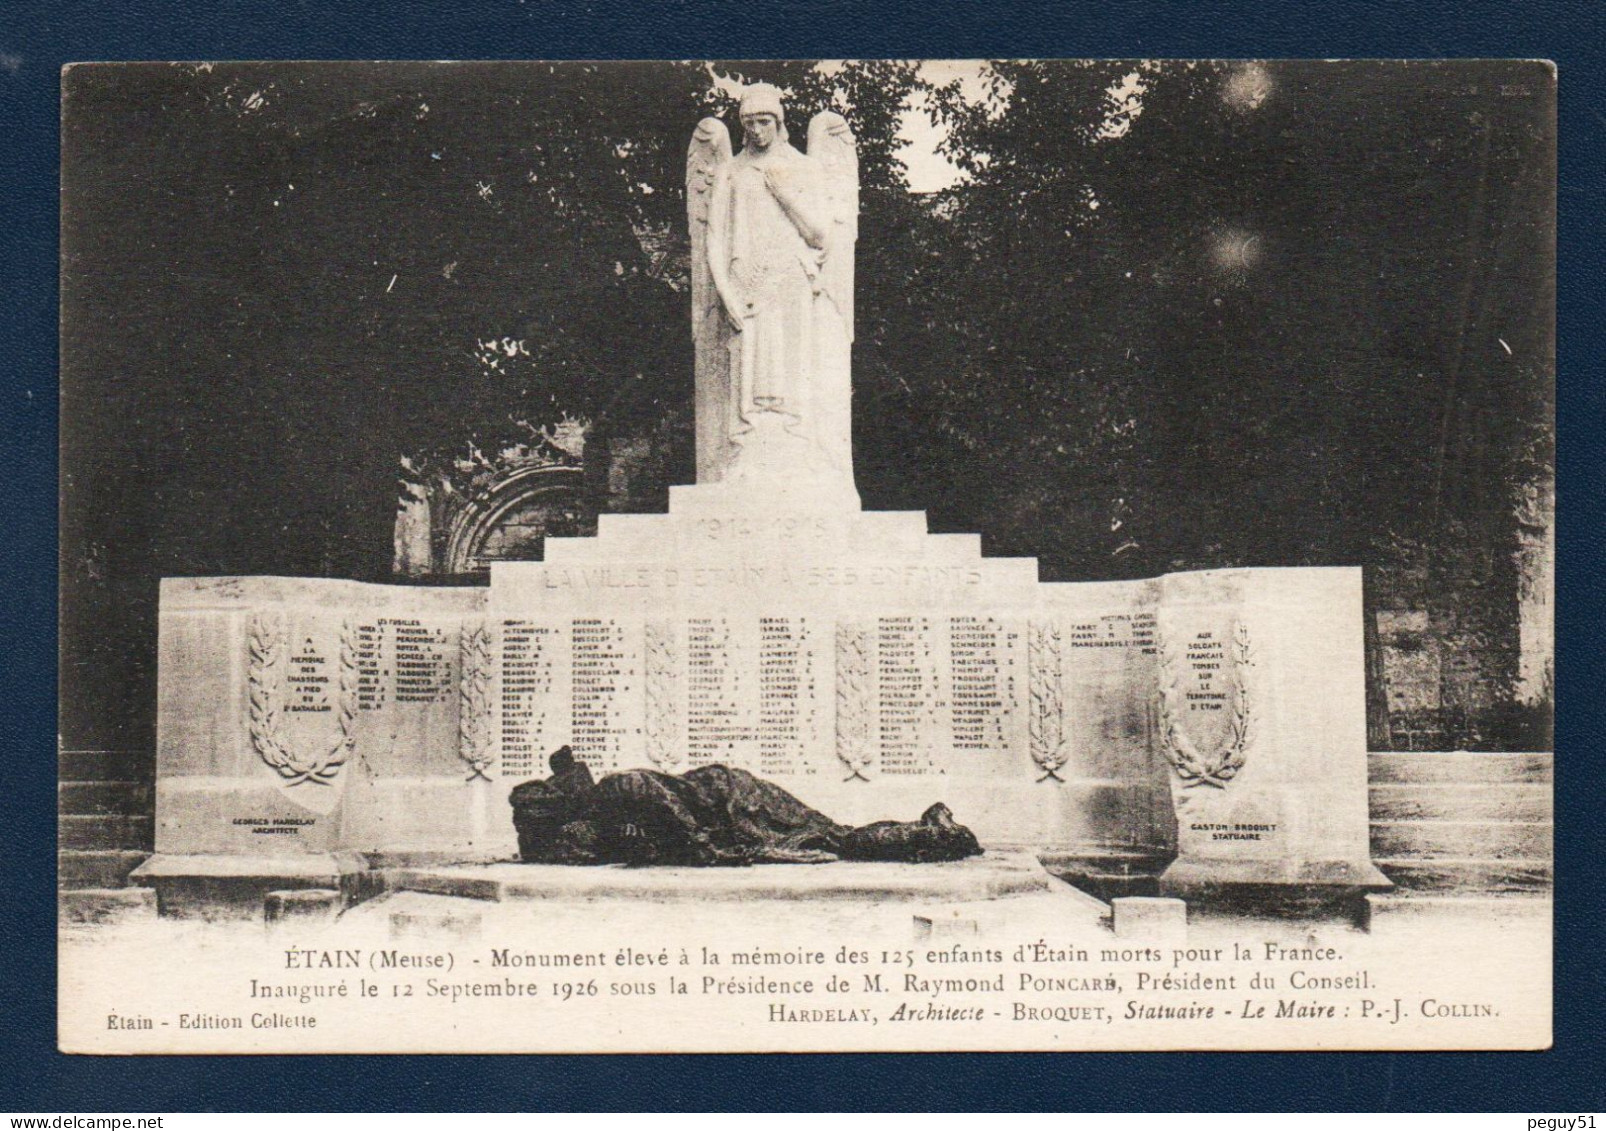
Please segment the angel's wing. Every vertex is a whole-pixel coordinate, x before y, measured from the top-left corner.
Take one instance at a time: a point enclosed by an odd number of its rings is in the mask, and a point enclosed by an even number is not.
[[[707,254],[708,220],[715,179],[719,168],[732,157],[730,131],[720,119],[709,117],[699,123],[688,146],[686,176],[686,196],[691,246],[691,269],[693,300],[693,334],[698,337],[704,317],[712,314],[719,300],[709,270]]]
[[[698,123],[687,152],[686,194],[691,250],[692,328],[695,350],[695,409],[697,436],[698,482],[708,482],[717,477],[716,468],[724,465],[726,440],[722,430],[727,411],[729,360],[727,345],[729,326],[722,314],[708,259],[708,224],[715,183],[721,169],[732,157],[731,133],[721,120],[710,117]]]
[[[829,202],[831,226],[827,239],[823,278],[826,290],[842,315],[851,341],[853,333],[854,260],[859,206],[859,178],[856,140],[845,118],[833,112],[823,111],[813,116],[808,128],[807,156],[819,163],[824,175]]]

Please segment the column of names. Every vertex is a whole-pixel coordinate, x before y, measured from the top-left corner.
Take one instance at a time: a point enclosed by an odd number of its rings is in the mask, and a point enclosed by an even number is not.
[[[937,759],[949,747],[950,737],[942,725],[948,708],[944,658],[940,653],[932,618],[915,615],[878,617],[876,629],[876,676],[880,746],[879,769],[886,775],[917,775],[946,772]]]
[[[391,690],[389,677],[390,659],[385,646],[387,634],[384,627],[384,620],[356,625],[357,641],[356,657],[358,676],[358,709],[362,712],[383,711],[389,703]]]
[[[767,616],[759,618],[758,772],[762,774],[814,774],[818,768],[809,755],[819,729],[819,702],[813,648],[818,635],[817,626],[806,617]]]
[[[707,616],[690,618],[687,623],[687,757],[692,766],[723,762],[740,763],[757,733],[746,704],[754,689],[753,651],[745,647],[732,617]]]
[[[417,620],[385,620],[380,624],[388,626],[393,634],[394,659],[393,663],[395,702],[399,704],[445,702],[451,694],[451,667],[447,655],[448,634],[445,629],[425,625]]]
[[[598,774],[639,766],[645,760],[640,713],[629,709],[639,678],[639,650],[631,647],[626,628],[611,617],[574,618],[571,628],[571,718],[573,751]]]
[[[1024,670],[1017,670],[1020,632],[990,616],[955,616],[949,619],[949,651],[951,659],[952,747],[965,758],[994,756],[1008,760],[1012,742],[1020,741],[1015,731],[1018,678],[1024,678]]]
[[[501,623],[500,682],[500,730],[501,776],[522,779],[546,775],[545,756],[569,740],[567,697],[560,695],[560,677],[567,666],[567,632],[565,626],[541,624],[525,620],[509,619]]]

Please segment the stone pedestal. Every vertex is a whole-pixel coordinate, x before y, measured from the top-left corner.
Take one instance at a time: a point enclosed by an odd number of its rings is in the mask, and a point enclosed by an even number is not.
[[[1159,742],[1175,769],[1170,781],[1177,817],[1177,857],[1159,878],[1162,894],[1200,898],[1241,888],[1385,890],[1393,885],[1371,863],[1368,830],[1363,624],[1360,570],[1269,569],[1183,575],[1163,578],[1159,631],[1160,644]]]

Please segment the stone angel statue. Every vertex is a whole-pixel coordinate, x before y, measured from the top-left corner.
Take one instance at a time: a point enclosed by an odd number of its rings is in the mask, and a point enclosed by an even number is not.
[[[853,337],[853,278],[858,206],[858,164],[854,138],[844,118],[830,111],[817,114],[809,125],[806,155],[789,144],[780,92],[770,85],[747,86],[739,103],[744,147],[733,157],[728,129],[716,118],[701,121],[688,150],[687,194],[692,250],[693,330],[696,352],[697,482],[746,482],[809,495],[822,502],[859,504],[852,480],[850,351]]]

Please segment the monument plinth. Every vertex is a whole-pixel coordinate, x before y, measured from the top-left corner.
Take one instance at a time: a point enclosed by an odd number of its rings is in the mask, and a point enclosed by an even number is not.
[[[514,784],[543,774],[549,752],[566,744],[598,774],[644,766],[674,772],[719,762],[753,771],[841,823],[914,818],[940,798],[989,850],[1175,856],[1161,886],[1180,894],[1249,886],[1388,887],[1368,858],[1361,589],[1359,569],[1226,570],[1108,583],[1039,583],[1035,559],[983,558],[977,535],[929,534],[923,513],[861,511],[851,472],[849,358],[857,187],[852,133],[836,114],[811,123],[807,156],[787,144],[779,98],[762,88],[743,98],[744,151],[733,158],[723,124],[699,125],[687,162],[697,374],[697,485],[671,488],[668,514],[604,514],[593,538],[548,538],[543,562],[496,563],[488,589],[425,589],[282,577],[165,580],[161,596],[157,854],[141,872],[177,908],[180,889],[230,875],[268,888],[357,886],[361,869],[515,858],[518,850],[506,797]]]

